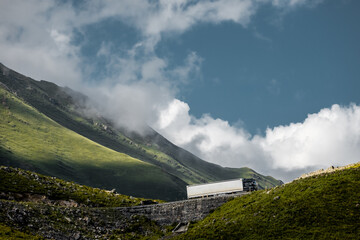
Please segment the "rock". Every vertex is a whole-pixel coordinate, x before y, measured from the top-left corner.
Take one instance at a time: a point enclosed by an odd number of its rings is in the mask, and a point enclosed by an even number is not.
[[[38,202],[43,202],[47,200],[47,197],[45,195],[35,194],[29,194],[28,196],[27,194],[27,199],[26,199],[27,201]]]
[[[261,211],[254,213],[253,216],[257,216],[260,212]]]
[[[15,193],[14,196],[15,200],[17,200],[18,201],[23,199],[24,198],[23,194],[19,193]]]
[[[139,203],[142,205],[147,205],[156,204],[158,203],[152,200],[144,200]]]
[[[41,202],[41,204],[26,204],[17,202],[5,201],[0,201],[0,209],[5,212],[6,221],[11,221],[18,229],[30,228],[38,233],[45,238],[50,239],[96,239],[94,238],[107,239],[115,231],[122,233],[129,231],[135,227],[140,225],[136,231],[145,236],[151,234],[151,230],[144,229],[140,226],[143,222],[154,221],[160,226],[171,225],[174,221],[179,222],[185,221],[188,222],[202,219],[217,207],[228,201],[229,197],[220,197],[215,199],[203,199],[146,206],[123,207],[111,209],[101,208],[79,208],[69,207],[73,203],[77,203],[73,200],[63,201],[64,206],[57,206],[60,200],[52,200],[52,204],[46,205]],[[222,220],[231,223],[229,219]],[[186,212],[186,219],[183,219],[184,215]],[[161,229],[166,231],[166,228]]]
[[[91,223],[90,222],[89,218],[86,216],[83,218],[83,221],[87,224]]]
[[[71,199],[70,200],[66,201],[68,200],[62,200],[58,201],[58,203],[60,206],[71,207],[78,207],[78,203],[75,201]]]
[[[80,239],[81,235],[80,232],[76,232],[73,237],[74,237],[75,240],[76,240]]]
[[[5,192],[1,192],[0,195],[0,199],[7,199],[7,194]]]

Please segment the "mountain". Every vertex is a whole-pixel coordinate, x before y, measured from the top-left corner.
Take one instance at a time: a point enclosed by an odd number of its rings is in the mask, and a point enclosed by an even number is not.
[[[0,164],[10,166],[19,167],[95,187],[110,189],[114,188],[121,193],[140,197],[157,198],[167,200],[184,199],[186,195],[186,185],[191,184],[243,177],[254,177],[262,188],[272,187],[283,183],[271,177],[263,176],[248,168],[224,168],[218,165],[207,162],[173,144],[149,127],[145,136],[118,127],[108,119],[101,116],[91,104],[91,100],[82,94],[46,81],[37,81],[22,75],[0,64],[0,109],[2,117],[0,121]]]
[[[178,221],[171,225],[163,225],[131,211],[127,214],[119,212],[119,207],[125,207],[149,204],[155,204],[160,201],[154,201],[135,198],[70,182],[17,168],[5,167],[0,167],[0,239],[175,239],[355,239],[359,239],[360,233],[360,187],[360,161],[359,163],[343,167],[317,171],[290,183],[273,188],[254,192],[240,197],[235,197],[222,205],[202,220],[195,222],[191,222],[187,232],[179,235],[171,231],[177,226]],[[191,199],[187,204],[194,206]]]
[[[0,88],[1,107],[0,150],[0,161],[2,165],[21,167],[27,169],[35,170],[41,173],[96,187],[103,187],[109,189],[115,188],[120,192],[129,195],[146,196],[165,199],[182,198],[184,194],[185,182],[163,171],[158,167],[103,146],[80,135],[60,125],[10,93]]]

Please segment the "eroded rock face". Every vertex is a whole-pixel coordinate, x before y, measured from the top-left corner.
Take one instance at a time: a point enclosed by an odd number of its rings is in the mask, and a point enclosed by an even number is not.
[[[23,231],[27,230],[38,235],[51,239],[93,239],[99,237],[106,238],[107,235],[111,235],[115,230],[122,229],[126,229],[133,224],[135,220],[120,214],[113,214],[107,209],[102,209],[80,208],[61,206],[52,206],[40,203],[21,203],[12,201],[0,200],[0,221],[5,223],[7,225]]]
[[[200,220],[207,216],[210,212],[228,201],[232,196],[226,196],[182,201],[159,204],[117,208],[91,208],[78,206],[76,202],[71,200],[67,201],[62,200],[57,202],[58,205],[44,204],[45,199],[41,196],[33,196],[30,198],[39,200],[39,202],[20,202],[5,200],[0,200],[0,222],[4,222],[6,225],[14,227],[21,230],[26,230],[51,239],[83,239],[106,238],[115,233],[125,233],[134,231],[145,236],[153,234],[151,229],[144,226],[157,226],[166,230],[166,225],[182,222],[182,223]],[[25,194],[21,197],[25,198]]]

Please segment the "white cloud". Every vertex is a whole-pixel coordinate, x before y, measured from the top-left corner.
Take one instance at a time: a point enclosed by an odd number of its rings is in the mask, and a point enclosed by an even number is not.
[[[50,79],[56,82],[71,85],[75,82],[79,82],[82,76],[81,72],[77,69],[80,63],[76,47],[70,44],[71,36],[71,29],[66,25],[65,21],[53,21],[59,13],[65,13],[61,16],[65,19],[73,14],[67,5],[60,6],[59,10],[52,15],[52,10],[56,5],[55,1],[32,0],[26,1],[9,1],[5,0],[0,3],[0,58],[3,63],[16,70],[38,79]]]
[[[73,39],[73,34],[75,30],[81,31],[82,27],[110,18],[117,19],[137,29],[143,36],[142,44],[143,48],[141,54],[152,57],[154,53],[154,48],[159,42],[164,34],[172,33],[181,34],[197,24],[206,23],[218,24],[227,21],[231,21],[246,26],[259,7],[269,3],[278,8],[292,8],[296,6],[309,5],[311,1],[305,0],[293,0],[289,1],[281,0],[206,0],[199,1],[181,0],[170,1],[166,0],[151,1],[147,0],[110,0],[106,1],[92,0],[79,3],[81,7],[74,7],[70,1],[42,0],[2,0],[0,10],[0,58],[3,63],[23,73],[38,79],[47,79],[63,85],[75,86],[80,84],[81,80],[88,78],[88,66],[84,66],[79,49],[81,45],[74,46]],[[144,70],[149,72],[152,65]],[[112,53],[102,51],[103,55]],[[164,60],[158,58],[158,64]]]
[[[111,119],[120,126],[135,130],[141,133],[142,132],[147,129],[145,123],[155,117],[153,113],[157,111],[157,108],[161,106],[172,98],[172,95],[168,88],[160,86],[151,82],[141,81],[137,82],[124,84],[120,83],[114,84],[111,88],[107,86],[99,86],[95,88],[88,88],[86,91],[96,102],[103,115]]]
[[[325,0],[271,0],[273,6],[280,8],[284,8],[291,9],[296,7],[303,6],[313,7],[319,4]]]
[[[174,68],[169,68],[166,60],[158,57],[154,54],[143,54],[147,47],[141,43],[137,43],[131,49],[122,52],[121,56],[115,52],[113,54],[113,46],[104,43],[96,55],[107,58],[107,79],[91,88],[83,89],[88,95],[97,97],[96,102],[100,105],[102,110],[105,114],[116,122],[121,125],[137,131],[142,132],[146,123],[150,124],[157,121],[159,109],[164,109],[177,93],[178,85],[190,79],[194,76],[200,75],[201,58],[194,52],[189,53],[184,61],[183,65],[179,65]]]
[[[198,56],[196,52],[192,52],[187,55],[183,65],[179,66],[178,66],[170,71],[169,70],[169,74],[168,78],[177,81],[177,84],[186,84],[191,79],[201,79],[202,77],[201,71],[201,67],[203,60],[200,56]]]
[[[280,126],[273,129],[267,129],[265,139],[256,139],[264,150],[269,153],[274,161],[274,168],[284,168],[287,170],[292,170],[298,168],[312,167],[316,168],[330,165],[342,165],[360,160],[360,106],[352,105],[348,107],[341,107],[338,105],[333,105],[332,107],[323,109],[318,113],[308,115],[307,119],[302,123],[291,124],[288,126]]]
[[[183,32],[195,24],[201,22],[219,23],[223,21],[231,21],[245,25],[250,21],[250,17],[255,11],[255,5],[256,1],[244,0],[234,0],[196,1],[198,2],[181,0],[177,1],[172,1],[160,0],[157,8],[149,17],[144,30],[147,35],[156,35],[165,32],[169,32],[173,31],[178,32]]]
[[[71,53],[71,46],[69,46],[70,41],[70,37],[65,34],[59,33],[57,30],[53,29],[50,31],[50,35],[53,40],[57,46],[59,51],[62,53],[68,54]]]
[[[7,66],[36,79],[44,79],[86,91],[96,100],[105,114],[120,124],[139,131],[145,121],[154,126],[168,138],[207,160],[227,166],[248,166],[260,171],[289,179],[301,170],[332,164],[344,164],[355,159],[359,152],[358,118],[359,112],[357,105],[346,108],[334,106],[317,114],[311,115],[304,122],[267,130],[265,137],[251,135],[241,128],[232,126],[226,121],[206,115],[199,119],[189,116],[189,105],[176,99],[178,86],[192,79],[201,77],[201,64],[203,59],[194,52],[189,54],[182,65],[170,68],[167,59],[161,58],[153,51],[164,35],[183,33],[198,24],[206,23],[219,24],[225,21],[231,21],[246,27],[259,7],[267,4],[282,10],[291,10],[301,6],[313,6],[322,1],[298,0],[206,0],[197,1],[175,0],[171,1],[165,0],[152,1],[140,0],[95,0],[83,1],[78,9],[69,2],[52,0],[1,0],[0,5],[0,61]],[[80,52],[82,44],[74,45],[74,30],[82,32],[83,27],[100,22],[109,18],[119,20],[140,32],[142,39],[131,48],[115,51],[113,42],[104,42],[97,50],[97,57],[105,59],[105,78],[96,86],[84,86],[90,72],[94,71],[91,66],[85,65],[83,57]],[[85,41],[91,41],[83,32]],[[331,155],[326,155],[326,148]],[[333,118],[325,116],[338,116]]]
[[[331,165],[338,166],[360,161],[360,106],[352,105],[345,107],[334,105],[330,108],[322,109],[319,113],[311,114],[301,123],[293,123],[287,126],[281,126],[266,130],[266,136],[252,136],[243,129],[232,126],[227,122],[220,119],[215,119],[206,114],[198,120],[189,114],[190,107],[185,103],[175,99],[161,112],[158,123],[154,124],[156,129],[173,142],[197,154],[204,159],[224,166],[235,167],[249,166],[263,173],[282,178],[287,181],[299,176],[300,173],[321,168],[326,168]]]

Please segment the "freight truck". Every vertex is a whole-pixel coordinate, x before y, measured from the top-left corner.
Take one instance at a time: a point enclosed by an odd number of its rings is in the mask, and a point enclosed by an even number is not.
[[[257,182],[253,179],[245,179],[239,178],[241,179],[236,179],[225,181],[194,185],[187,186],[187,193],[188,199],[194,198],[214,196],[228,194],[232,194],[257,190]]]

